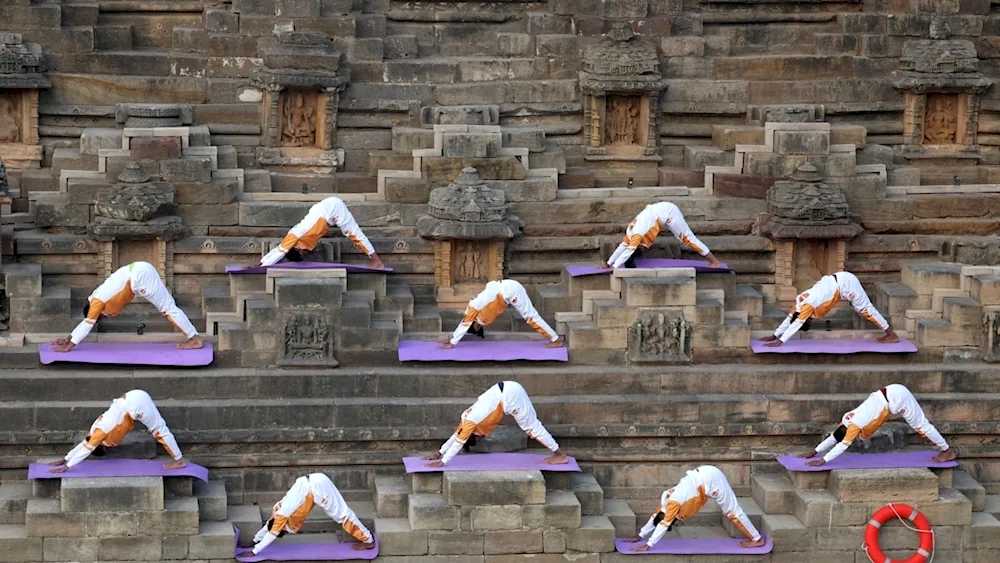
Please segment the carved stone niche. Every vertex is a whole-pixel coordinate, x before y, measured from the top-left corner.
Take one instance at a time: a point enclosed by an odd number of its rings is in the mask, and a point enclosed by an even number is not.
[[[455,183],[446,187],[433,189],[428,204],[429,213],[418,218],[417,225],[420,236],[434,241],[436,298],[440,308],[462,309],[480,290],[486,282],[504,278],[506,242],[520,235],[524,224],[515,216],[509,215],[505,192],[491,188],[482,180],[476,168],[464,168]]]
[[[585,160],[595,163],[608,161],[644,162],[653,167],[661,160],[658,145],[661,95],[666,91],[667,83],[660,73],[658,55],[654,46],[636,36],[627,24],[619,22],[615,24],[607,37],[586,49],[580,79],[581,89],[583,93]]]
[[[662,308],[660,309],[640,309],[636,322],[629,328],[628,339],[628,350],[630,361],[637,363],[650,362],[689,363],[692,359],[692,325],[684,317],[682,310],[674,308]]]
[[[282,313],[282,331],[277,363],[280,366],[313,366],[336,367],[339,363],[334,356],[334,335],[333,324],[327,313],[320,311],[289,310]]]
[[[23,43],[21,35],[14,33],[0,33],[0,156],[11,169],[40,168],[42,149],[39,144],[38,121],[38,90],[51,87],[51,83],[44,74],[46,67],[40,46],[33,43]]]
[[[984,357],[985,361],[996,362],[1000,362],[1000,308],[989,308],[984,311],[984,323],[986,330]]]
[[[808,288],[821,277],[844,269],[846,258],[846,242],[862,233],[864,229],[850,218],[848,202],[839,186],[822,183],[822,177],[814,166],[808,163],[798,168],[791,181],[778,181],[767,192],[767,213],[760,214],[758,221],[759,233],[775,241],[775,279],[777,301],[783,305],[793,303],[800,289]]]
[[[281,32],[276,39],[271,39],[262,49],[264,68],[253,70],[251,84],[263,92],[262,131],[262,148],[258,150],[258,161],[264,165],[309,167],[313,173],[331,173],[343,163],[343,151],[336,148],[336,125],[340,93],[349,83],[349,70],[340,68],[341,55],[323,34],[307,32]]]

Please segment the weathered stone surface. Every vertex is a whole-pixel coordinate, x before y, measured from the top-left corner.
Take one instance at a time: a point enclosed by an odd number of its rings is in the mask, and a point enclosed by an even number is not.
[[[567,537],[566,544],[568,550],[584,552],[595,552],[599,553],[614,551],[615,528],[606,516],[583,516],[581,522],[581,527],[574,529],[566,530]]]
[[[409,496],[409,520],[414,530],[456,530],[459,525],[459,511],[457,507],[449,505],[443,496],[439,494],[414,493]]]
[[[105,537],[99,538],[99,559],[106,561],[160,561],[162,557],[162,538],[154,536],[132,536],[130,537]]]
[[[429,535],[427,531],[416,531],[412,530],[406,518],[391,519],[381,518],[376,518],[374,524],[374,532],[378,538],[380,555],[390,556],[395,555],[405,555],[409,556],[424,555],[428,553],[428,539]]]
[[[464,472],[445,472],[444,477],[444,494],[448,504],[465,506],[475,505],[543,504],[545,500],[545,482],[539,471],[500,471]]]
[[[485,535],[484,553],[488,555],[507,554],[527,554],[543,552],[543,531],[487,531]]]
[[[208,183],[212,181],[211,169],[211,160],[206,157],[184,157],[186,158],[171,160],[165,160],[160,162],[160,174],[163,180],[167,182],[195,182]]]
[[[938,478],[927,469],[896,469],[894,470],[879,470],[849,471],[835,470],[831,472],[830,485],[831,490],[838,499],[844,502],[873,502],[877,501],[898,502],[925,502],[937,500],[938,494]]]
[[[472,506],[470,512],[471,529],[484,531],[495,530],[517,530],[523,527],[522,507],[518,505],[489,505],[487,506]]]
[[[428,535],[428,554],[433,555],[482,555],[484,551],[484,534],[480,532],[452,531],[430,531]]]
[[[67,479],[62,482],[61,495],[61,509],[65,512],[113,512],[135,510],[163,510],[164,504],[163,478],[158,477],[134,477],[111,480],[99,478],[89,478]]]
[[[188,557],[192,559],[224,559],[231,558],[234,544],[235,532],[233,525],[228,522],[202,522],[199,527],[199,533],[190,537]]]

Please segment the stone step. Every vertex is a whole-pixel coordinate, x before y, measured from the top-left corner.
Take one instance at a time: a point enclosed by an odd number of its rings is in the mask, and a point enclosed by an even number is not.
[[[764,512],[760,506],[751,498],[736,498],[739,504],[751,522],[759,531],[762,526],[762,519]],[[731,538],[746,538],[745,534],[737,528],[733,521],[720,511],[720,518],[721,524]]]
[[[986,492],[984,487],[967,473],[964,471],[954,470],[952,480],[952,487],[960,492],[972,502],[972,508],[973,512],[983,512],[986,507]]]
[[[133,477],[112,479],[98,478],[61,479],[61,511],[66,512],[111,512],[164,510],[164,481],[162,477]]]
[[[378,518],[389,519],[406,518],[408,513],[408,498],[412,491],[410,484],[405,477],[397,476],[376,476],[374,480],[374,489],[376,513]]]
[[[386,296],[376,300],[376,310],[401,311],[403,320],[413,318],[414,314],[414,297],[409,286],[403,285],[390,285],[386,287]]]
[[[754,501],[768,514],[782,514],[789,515],[794,514],[796,490],[793,486],[792,482],[785,474],[753,473],[751,481],[751,495]]]
[[[972,277],[970,284],[970,289],[971,297],[982,305],[991,307],[1000,306],[1000,275],[977,275]]]
[[[937,497],[939,484],[937,476],[928,469],[896,469],[886,470],[875,469],[871,470],[834,470],[830,472],[829,487],[831,493],[842,502],[872,502],[876,501],[921,503],[934,501]]]
[[[226,521],[228,514],[228,496],[226,492],[224,481],[214,481],[204,482],[196,479],[192,484],[194,497],[197,499],[200,519],[206,521]]]
[[[30,482],[24,481],[11,481],[0,484],[0,525],[8,525],[12,524],[21,525],[25,524],[25,515],[28,501],[33,498],[32,487]]]
[[[931,295],[935,289],[960,289],[961,265],[948,263],[915,261],[908,261],[901,264],[901,283],[909,287],[919,295]]]
[[[604,491],[593,474],[587,473],[572,473],[572,492],[575,494],[581,505],[581,513],[585,516],[593,516],[605,514],[605,506]]]
[[[227,508],[227,514],[226,521],[232,523],[237,529],[238,545],[244,547],[249,547],[254,545],[253,539],[255,535],[263,525],[266,520],[262,517],[265,512],[269,512],[269,507],[274,505],[261,506],[253,505],[229,505]]]
[[[629,505],[628,502],[622,499],[605,499],[603,503],[604,505],[604,511],[603,515],[608,518],[614,527],[616,537],[632,537],[636,535],[639,528],[636,515]]]
[[[39,537],[29,537],[26,532],[26,527],[22,525],[0,524],[0,551],[3,555],[4,559],[13,562],[43,561],[43,539]]]
[[[231,312],[235,310],[235,297],[231,295],[228,287],[220,285],[207,285],[202,288],[201,308],[205,313],[216,312]]]
[[[127,51],[132,49],[132,36],[133,30],[131,24],[107,24],[94,27],[95,41],[95,50],[100,51]]]
[[[982,329],[981,325],[954,326],[947,320],[935,318],[924,318],[916,320],[916,345],[926,347],[942,347],[979,346],[982,338]]]
[[[512,505],[523,505],[544,504],[546,496],[546,483],[540,471],[457,471],[459,472],[443,472],[443,494],[447,503],[452,506]]]
[[[954,327],[960,327],[976,325],[981,325],[983,321],[983,308],[981,304],[972,298],[966,297],[945,297],[943,301],[942,318],[946,320]]]
[[[616,528],[607,516],[600,515],[598,516],[582,516],[580,528],[566,530],[566,550],[574,551],[596,553],[614,552],[615,536]]]

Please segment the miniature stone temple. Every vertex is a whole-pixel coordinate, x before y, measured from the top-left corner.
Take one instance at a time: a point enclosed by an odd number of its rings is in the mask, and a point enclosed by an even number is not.
[[[979,71],[979,58],[974,43],[967,39],[952,38],[948,23],[943,19],[935,19],[930,26],[930,38],[906,42],[900,62],[902,74],[892,85],[904,93],[903,146],[904,155],[922,169],[922,184],[950,184],[954,176],[960,183],[978,183],[979,174],[976,168],[981,158],[978,140],[982,95],[993,84],[992,80]]]
[[[262,165],[290,167],[316,174],[330,173],[343,164],[343,150],[336,151],[337,119],[340,93],[347,85],[350,75],[349,70],[340,67],[341,55],[332,45],[329,39],[320,33],[284,31],[269,39],[263,53],[264,66],[254,71],[252,84],[263,93],[261,117],[262,145],[257,158]]]
[[[39,143],[39,89],[51,88],[51,81],[45,76],[46,66],[40,44],[23,42],[20,33],[0,33],[0,157],[5,159],[6,166],[14,169],[39,167],[42,159],[42,148]]]
[[[786,304],[793,303],[799,292],[815,283],[822,276],[845,270],[846,250],[847,242],[863,232],[863,228],[850,218],[849,206],[841,188],[836,185],[826,184],[815,166],[807,163],[798,168],[790,181],[777,181],[767,192],[767,213],[761,214],[759,222],[760,234],[775,241],[775,277],[777,301]]]
[[[659,70],[659,60],[654,47],[636,35],[626,23],[616,23],[606,39],[587,47],[583,59],[583,69],[580,73],[580,86],[584,96],[583,115],[585,148],[584,159],[595,168],[595,178],[599,185],[621,186],[623,176],[638,178],[639,185],[655,185],[657,164],[661,162],[656,141],[660,120],[660,97],[668,87]]]

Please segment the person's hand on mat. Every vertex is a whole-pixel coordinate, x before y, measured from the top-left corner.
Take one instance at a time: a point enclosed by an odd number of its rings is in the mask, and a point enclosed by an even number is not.
[[[765,345],[765,347],[773,348],[775,347],[779,347],[784,343],[779,339],[775,338],[775,339],[771,341],[767,341]]]
[[[755,541],[753,540],[746,540],[739,543],[740,547],[745,548],[752,548],[761,547],[765,545],[765,541],[763,537]]]
[[[633,547],[628,551],[635,552],[645,552],[650,550],[649,546],[645,544]]]
[[[899,337],[890,327],[883,336],[876,339],[878,343],[886,344],[899,342]]]
[[[61,466],[66,464],[64,463],[66,463],[64,459],[61,459],[53,461],[47,463],[46,465],[53,466]]]
[[[953,450],[949,448],[949,449],[942,451],[930,459],[936,463],[941,463],[955,460],[957,456],[956,455]]]
[[[437,468],[443,467],[445,466],[444,462],[440,461],[434,461],[434,462],[427,464],[426,467]]]
[[[163,465],[163,468],[168,470],[184,468],[187,464],[186,460],[182,459],[178,460],[174,460],[170,462]]]
[[[200,349],[204,347],[204,342],[199,335],[195,335],[195,336],[182,343],[177,344],[178,349],[186,350],[195,349]]]
[[[453,345],[450,341],[446,341],[439,344],[438,349],[450,349],[454,348],[454,343]]]
[[[763,342],[772,342],[778,340],[778,336],[770,335],[760,340]]]
[[[352,549],[356,551],[370,550],[375,548],[375,542],[369,543],[363,543],[359,542],[352,545]]]
[[[708,263],[709,267],[716,268],[721,268],[722,264],[711,252],[705,257],[708,259]]]
[[[420,459],[429,461],[441,459],[442,455],[439,451],[435,453],[427,456],[424,456]]]
[[[806,459],[814,457],[818,452],[814,449],[808,452],[800,454],[799,454],[795,457]]]
[[[52,347],[50,351],[57,352],[67,352],[71,350],[75,347],[75,344],[71,342],[65,342],[67,343],[60,344]]]
[[[820,467],[826,464],[825,460],[821,458],[821,459],[811,461],[806,463],[807,466],[814,467]]]
[[[567,464],[569,460],[567,456],[559,449],[551,456],[543,459],[543,463],[549,465],[556,465]]]
[[[64,465],[61,466],[56,468],[49,471],[49,473],[63,473],[69,470],[68,466]]]
[[[559,348],[564,346],[564,342],[561,338],[557,340],[548,342],[544,346],[547,348]]]
[[[51,345],[64,345],[69,343],[71,339],[67,338],[59,338],[50,342]]]
[[[237,554],[237,557],[245,558],[256,557],[256,555],[251,551],[246,551],[241,553]]]

